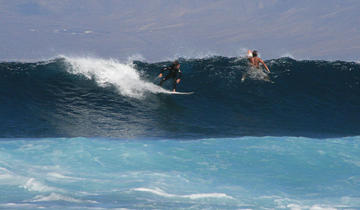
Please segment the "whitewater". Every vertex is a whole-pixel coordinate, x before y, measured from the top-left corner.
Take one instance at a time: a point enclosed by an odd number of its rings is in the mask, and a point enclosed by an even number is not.
[[[169,93],[169,92],[154,84],[150,82],[145,81],[140,78],[140,74],[134,68],[133,63],[123,64],[113,59],[106,60],[102,59],[82,58],[71,58],[62,56],[67,61],[69,72],[75,74],[81,75],[89,79],[94,79],[100,87],[105,87],[110,85],[114,86],[121,95],[138,98],[143,96],[145,92],[156,93]]]
[[[360,64],[354,62],[334,61],[295,60],[288,57],[265,61],[271,70],[270,74],[251,68],[245,58],[215,56],[203,58],[180,58],[183,77],[177,90],[185,92],[194,91],[193,95],[175,95],[170,92],[171,82],[159,88],[157,75],[164,66],[170,65],[171,61],[152,63],[141,61],[121,62],[115,59],[63,56],[50,60],[35,62],[1,62],[0,68],[0,208],[7,209],[204,209],[360,209],[360,111]],[[248,77],[242,83],[241,78],[245,73]]]

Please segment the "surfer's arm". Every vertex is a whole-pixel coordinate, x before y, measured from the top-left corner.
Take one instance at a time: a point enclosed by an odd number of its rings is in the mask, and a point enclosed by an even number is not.
[[[179,70],[177,74],[177,77],[176,82],[179,83],[180,83],[182,76],[182,72]]]
[[[161,73],[165,72],[166,71],[170,69],[168,67],[164,67],[160,72]]]
[[[263,60],[261,59],[260,61],[264,66],[267,71],[270,72],[269,68],[267,66]]]
[[[163,68],[160,72],[160,73],[158,77],[161,78],[162,77],[164,72],[170,69],[167,68],[169,67],[167,67]]]

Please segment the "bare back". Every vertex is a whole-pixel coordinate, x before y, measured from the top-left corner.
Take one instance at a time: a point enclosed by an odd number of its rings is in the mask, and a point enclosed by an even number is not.
[[[261,59],[258,57],[252,57],[250,58],[249,59],[250,63],[257,68],[259,68],[259,63],[260,65]]]
[[[262,63],[267,71],[270,72],[270,71],[267,66],[261,58],[257,57],[251,57],[247,59],[250,61],[251,65],[257,68],[260,68],[260,63]]]

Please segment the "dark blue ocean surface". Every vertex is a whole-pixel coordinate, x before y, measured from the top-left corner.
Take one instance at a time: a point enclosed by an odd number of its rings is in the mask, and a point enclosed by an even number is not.
[[[201,59],[180,59],[183,79],[177,91],[195,91],[194,95],[173,95],[157,86],[158,82],[157,76],[161,68],[171,62],[153,63],[151,64],[137,61],[124,64],[114,60],[62,57],[44,62],[26,63],[8,62],[0,63],[0,137],[85,137],[156,138],[193,138],[259,136],[287,136],[332,137],[360,135],[360,65],[352,62],[298,61],[288,58],[274,59],[266,62],[273,73],[268,75],[259,70],[250,68],[245,58],[236,58],[216,57]],[[242,75],[246,76],[245,82],[241,82]],[[164,88],[170,89],[171,81]]]

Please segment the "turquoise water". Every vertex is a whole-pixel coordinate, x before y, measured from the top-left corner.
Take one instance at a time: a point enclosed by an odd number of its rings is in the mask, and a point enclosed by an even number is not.
[[[137,140],[90,138],[0,139],[0,208],[31,209],[43,208],[84,209],[120,208],[131,209],[204,209],[260,209],[271,208],[282,209],[360,208],[360,137],[325,139],[319,139],[288,137],[240,137],[242,138],[186,140],[163,140],[149,139]]]

